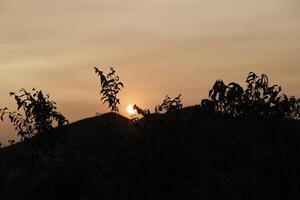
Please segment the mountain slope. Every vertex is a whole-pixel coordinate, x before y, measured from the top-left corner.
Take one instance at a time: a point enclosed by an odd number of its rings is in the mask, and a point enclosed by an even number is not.
[[[0,151],[0,176],[0,199],[121,199],[292,199],[299,194],[299,176],[297,172],[300,167],[299,157],[300,153],[300,121],[240,120],[205,112],[196,106],[183,109],[178,112],[159,115],[151,115],[134,123],[128,119],[119,115],[111,113],[75,122],[46,136],[34,139],[27,144],[23,143]]]

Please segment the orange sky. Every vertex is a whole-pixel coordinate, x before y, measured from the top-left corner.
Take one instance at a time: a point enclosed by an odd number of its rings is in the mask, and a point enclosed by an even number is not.
[[[136,103],[142,107],[153,109],[167,93],[172,96],[182,93],[184,106],[200,103],[201,99],[207,97],[207,92],[217,78],[227,81],[243,82],[248,72],[267,73],[272,83],[277,83],[283,86],[284,93],[300,96],[299,88],[300,82],[300,22],[300,0],[202,0],[88,0],[0,0],[0,67],[1,71],[0,94],[0,107],[8,106],[14,108],[14,101],[8,95],[8,91],[15,91],[23,87],[28,89],[36,87],[50,94],[57,103],[60,110],[72,121],[108,111],[98,100],[98,80],[93,71],[93,66],[101,66],[107,70],[109,66],[114,66],[125,85],[125,89],[121,92],[121,114],[125,114],[127,104]],[[14,137],[14,133],[7,123],[0,123],[0,142]]]

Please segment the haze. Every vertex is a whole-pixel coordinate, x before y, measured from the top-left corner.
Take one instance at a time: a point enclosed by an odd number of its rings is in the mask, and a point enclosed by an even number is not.
[[[300,73],[299,63],[300,41],[300,0],[228,0],[224,1],[216,0],[199,1],[195,0],[109,0],[105,1],[101,0],[1,0],[0,5],[0,65],[1,73],[0,96],[0,106],[14,108],[14,100],[8,96],[8,92],[25,88],[29,89],[33,87],[41,89],[57,102],[58,108],[71,122],[109,110],[98,101],[99,82],[93,70],[94,65],[106,71],[110,65],[115,68],[126,86],[120,96],[121,101],[120,112],[125,115],[127,105],[136,103],[142,107],[153,109],[167,93],[172,97],[182,93],[184,106],[197,104],[208,95],[208,91],[216,79],[222,79],[227,82],[231,81],[242,82],[250,71],[258,73],[267,73],[271,82],[281,84],[285,93],[299,97]],[[0,141],[5,142],[15,135],[8,123],[0,123]]]

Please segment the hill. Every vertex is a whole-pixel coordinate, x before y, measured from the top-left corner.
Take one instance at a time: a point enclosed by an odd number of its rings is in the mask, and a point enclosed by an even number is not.
[[[183,109],[177,112],[164,114],[154,114],[134,122],[117,114],[109,113],[75,122],[52,132],[0,150],[0,199],[15,200],[56,199],[167,199],[293,199],[300,194],[299,189],[300,147],[300,122],[295,120],[244,120],[227,117],[210,112],[205,112],[196,106]]]

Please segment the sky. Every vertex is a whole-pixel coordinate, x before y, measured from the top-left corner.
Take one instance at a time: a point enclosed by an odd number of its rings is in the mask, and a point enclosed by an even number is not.
[[[280,84],[287,95],[300,96],[299,86],[300,82],[300,11],[300,0],[131,0],[0,0],[0,107],[10,107],[13,111],[15,102],[8,94],[11,91],[17,91],[22,88],[30,89],[34,87],[48,93],[57,104],[58,108],[71,122],[109,111],[106,107],[99,102],[99,81],[93,70],[95,66],[105,71],[111,66],[115,68],[125,86],[120,95],[121,102],[120,113],[126,116],[126,108],[128,104],[136,104],[151,110],[162,101],[165,95],[173,97],[181,93],[184,106],[199,104],[202,99],[207,97],[209,90],[217,78],[229,82],[233,81],[242,83],[251,70],[258,74],[265,73],[269,76],[271,84]],[[0,123],[0,142],[4,143],[9,139],[15,137],[15,133],[9,123]]]

